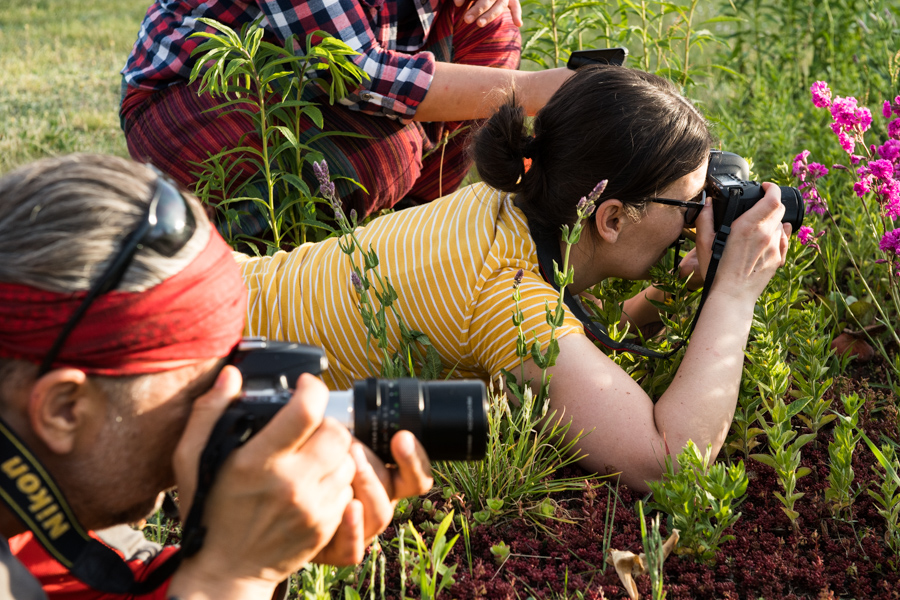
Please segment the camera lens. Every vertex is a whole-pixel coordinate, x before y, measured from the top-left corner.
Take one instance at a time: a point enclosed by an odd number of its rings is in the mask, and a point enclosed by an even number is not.
[[[481,460],[485,455],[488,432],[486,391],[483,382],[475,380],[459,381],[421,381],[413,379],[383,380],[372,378],[356,382],[353,389],[353,434],[384,460],[393,461],[390,451],[390,439],[399,430],[409,430],[419,439],[431,460]]]
[[[780,186],[782,203],[785,207],[785,213],[782,220],[783,223],[790,223],[792,226],[792,233],[796,234],[802,225],[805,214],[805,204],[801,193],[797,188],[786,186]]]

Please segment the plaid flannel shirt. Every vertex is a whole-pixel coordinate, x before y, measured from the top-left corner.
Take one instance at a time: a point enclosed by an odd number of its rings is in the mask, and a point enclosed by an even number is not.
[[[214,31],[197,20],[202,17],[218,20],[237,30],[264,14],[262,24],[272,40],[283,41],[293,34],[304,44],[307,33],[322,30],[342,40],[361,54],[352,59],[371,78],[340,101],[352,109],[404,120],[411,119],[431,84],[435,58],[431,52],[422,51],[442,0],[414,0],[420,21],[410,31],[398,31],[397,6],[393,0],[156,0],[148,10],[141,26],[138,38],[122,72],[128,87],[149,90],[159,90],[188,79],[194,63],[190,54],[203,40],[189,37],[195,32]]]

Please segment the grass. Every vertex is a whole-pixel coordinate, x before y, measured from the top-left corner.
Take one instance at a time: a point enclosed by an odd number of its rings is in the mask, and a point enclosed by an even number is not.
[[[125,141],[118,122],[121,71],[135,39],[149,0],[35,0],[31,2],[0,1],[0,123],[0,173],[44,156],[81,151],[99,152],[127,156]]]

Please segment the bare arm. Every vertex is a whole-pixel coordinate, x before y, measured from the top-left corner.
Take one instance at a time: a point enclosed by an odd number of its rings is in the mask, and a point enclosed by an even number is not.
[[[437,62],[431,85],[424,99],[418,107],[414,119],[418,121],[455,121],[488,118],[505,99],[504,91],[515,90],[518,100],[525,108],[528,114],[532,115],[542,108],[557,89],[574,71],[562,68],[539,71],[519,71],[479,66]]]
[[[582,460],[583,467],[600,472],[622,472],[622,481],[637,490],[647,490],[646,481],[660,478],[667,448],[676,455],[690,438],[701,448],[711,443],[714,454],[723,446],[734,413],[743,363],[743,351],[750,329],[755,301],[779,265],[783,264],[788,239],[780,221],[783,211],[778,194],[769,183],[767,197],[736,222],[716,279],[676,378],[655,405],[638,384],[583,336],[569,335],[560,340],[560,357],[552,371],[551,404],[574,422],[569,432],[592,431],[579,446],[588,456]],[[535,377],[540,371],[530,361],[526,366],[526,377]],[[708,207],[702,216],[711,232],[711,215]]]

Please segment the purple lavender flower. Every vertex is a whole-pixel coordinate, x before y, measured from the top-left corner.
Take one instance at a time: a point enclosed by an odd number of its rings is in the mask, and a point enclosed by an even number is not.
[[[897,163],[900,158],[900,140],[893,139],[889,139],[881,146],[877,148],[878,155],[883,159]]]
[[[328,167],[327,163],[324,159],[320,162],[313,162],[313,170],[316,177],[321,186],[330,181],[330,176]]]
[[[520,268],[516,273],[514,277],[514,285],[517,286],[521,284],[524,275],[524,271]]]
[[[350,277],[350,281],[357,293],[361,294],[365,291],[360,277],[356,271],[351,271]]]
[[[816,81],[810,88],[813,103],[817,108],[829,107],[831,104],[831,98],[832,94],[826,82],[822,81]]]

